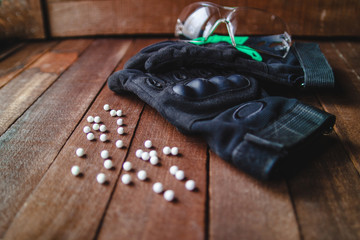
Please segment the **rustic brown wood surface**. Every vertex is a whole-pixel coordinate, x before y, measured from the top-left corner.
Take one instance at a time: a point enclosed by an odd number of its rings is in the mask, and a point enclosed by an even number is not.
[[[113,94],[106,85],[106,79],[115,70],[122,69],[125,62],[143,47],[163,39],[104,38],[63,40],[52,43],[44,42],[25,44],[0,60],[0,76],[4,79],[0,94],[0,122],[0,239],[335,239],[360,239],[360,233],[360,144],[358,136],[360,132],[359,117],[360,43],[355,41],[342,41],[320,42],[320,46],[333,69],[337,85],[335,89],[315,92],[287,92],[286,96],[294,97],[336,115],[337,119],[334,132],[321,138],[313,148],[292,160],[304,161],[303,167],[274,181],[266,182],[259,181],[238,170],[215,155],[201,138],[181,134],[153,109],[131,94]],[[88,115],[99,116],[107,127],[108,142],[99,141],[99,132],[95,132],[96,141],[87,141],[83,126],[91,126],[86,120]],[[136,149],[145,149],[143,142],[150,138],[160,156],[160,164],[156,166],[135,157]],[[195,179],[198,189],[192,192],[185,190],[184,181],[179,181],[169,174],[170,165],[176,165],[185,171],[187,179]],[[112,117],[102,107],[107,102],[113,109],[123,109],[125,135],[117,134],[116,117]],[[176,201],[170,203],[151,190],[154,182],[163,182],[165,189],[175,189]],[[120,179],[126,172],[122,167],[124,161],[132,162],[134,169],[129,173],[133,179],[131,185],[124,185]],[[115,167],[107,171],[104,167],[99,151],[108,149]],[[165,145],[179,147],[181,156],[165,156],[161,151]],[[102,171],[107,177],[107,184],[101,185],[96,182],[96,175]],[[78,178],[71,175],[70,170],[73,165],[80,166],[82,175]],[[146,181],[138,180],[136,174],[141,169],[147,170],[148,176]],[[75,154],[75,150],[79,147],[85,148],[86,156],[79,159]],[[114,146],[117,139],[123,140],[124,147],[119,149]]]
[[[79,36],[113,34],[173,34],[175,26],[176,20],[183,8],[194,1],[190,0],[171,1],[145,0],[140,0],[136,1],[130,0],[92,0],[88,1],[76,0],[47,0],[50,30],[51,36]],[[212,2],[227,6],[246,6],[263,9],[273,13],[281,17],[288,25],[291,33],[298,36],[360,36],[360,24],[354,24],[360,22],[359,14],[360,10],[360,2],[356,0],[309,0],[303,1],[269,0],[248,1],[242,0],[213,0]]]

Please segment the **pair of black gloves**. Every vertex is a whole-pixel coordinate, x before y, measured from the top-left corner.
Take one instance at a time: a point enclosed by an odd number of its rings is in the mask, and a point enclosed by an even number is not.
[[[261,86],[265,83],[267,85],[286,85],[290,87],[308,88],[313,87],[334,87],[334,79],[332,70],[317,45],[312,43],[294,43],[285,59],[262,54],[263,61],[255,61],[249,56],[239,51],[227,43],[218,43],[199,46],[184,41],[166,41],[154,44],[143,49],[126,63],[123,70],[117,71],[108,78],[108,87],[118,94],[124,91],[134,92],[141,99],[154,108],[180,131],[187,134],[194,134],[203,136],[212,150],[222,158],[255,177],[261,179],[267,179],[277,172],[278,166],[285,161],[292,161],[288,157],[301,151],[319,135],[332,128],[335,122],[334,116],[316,108],[302,103],[295,99],[290,99],[282,97],[269,96]]]

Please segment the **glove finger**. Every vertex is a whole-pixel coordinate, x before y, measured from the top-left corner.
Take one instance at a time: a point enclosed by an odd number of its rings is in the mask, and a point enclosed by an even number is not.
[[[158,51],[163,48],[173,44],[173,41],[163,41],[148,46],[144,48],[130,59],[128,60],[124,66],[124,69],[132,69],[145,70],[144,65],[146,60]]]

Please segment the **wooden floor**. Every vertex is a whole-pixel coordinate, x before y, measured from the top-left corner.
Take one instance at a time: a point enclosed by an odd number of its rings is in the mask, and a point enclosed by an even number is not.
[[[343,41],[320,42],[321,48],[333,68],[337,84],[336,90],[305,93],[290,93],[304,101],[336,115],[337,119],[335,131],[318,142],[317,151],[309,155],[309,164],[292,176],[287,176],[275,181],[261,182],[234,168],[209,151],[205,142],[198,138],[182,135],[151,108],[132,95],[116,95],[107,88],[106,79],[114,71],[122,68],[126,61],[143,47],[163,39],[128,39],[76,39],[26,43],[0,53],[0,239],[231,239],[278,239],[282,240],[303,239],[360,239],[360,63],[360,42]],[[99,133],[95,131],[96,141],[88,141],[83,130],[88,115],[99,116],[107,127],[109,142],[99,142]],[[143,148],[143,142],[148,139],[152,140],[154,147],[159,153],[161,164],[156,166],[136,158],[135,151]],[[168,171],[173,164],[185,171],[187,179],[194,179],[198,185],[195,192],[186,191],[183,181],[176,180]],[[116,134],[116,117],[111,117],[102,107],[107,103],[114,109],[123,109],[125,135]],[[152,185],[156,182],[162,182],[165,189],[174,189],[176,196],[175,202],[166,202],[162,195],[152,192]],[[126,172],[121,168],[124,161],[131,161],[135,169],[130,173],[133,180],[131,185],[123,185],[120,178]],[[108,149],[115,166],[110,170],[103,168],[100,150]],[[164,156],[161,151],[164,146],[179,146],[180,156]],[[104,185],[97,183],[96,177],[99,172],[105,173],[108,180]],[[137,180],[136,173],[143,169],[147,171],[148,179],[144,181]],[[82,175],[74,178],[70,170],[73,165],[80,166]],[[75,150],[80,147],[85,148],[86,156],[82,158],[75,156]],[[125,147],[117,150],[114,142],[119,139],[123,140]]]

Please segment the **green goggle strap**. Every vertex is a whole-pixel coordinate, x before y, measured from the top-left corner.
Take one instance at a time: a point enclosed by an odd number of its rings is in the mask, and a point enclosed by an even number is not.
[[[242,52],[248,55],[253,59],[257,61],[262,61],[262,58],[260,54],[255,50],[247,46],[243,45],[248,39],[250,37],[246,36],[236,36],[235,39],[236,47],[235,47],[237,50]],[[211,37],[210,35],[206,41],[204,37],[200,37],[193,40],[189,42],[196,45],[202,45],[212,43],[226,42],[232,45],[231,39],[229,36],[211,35]]]

